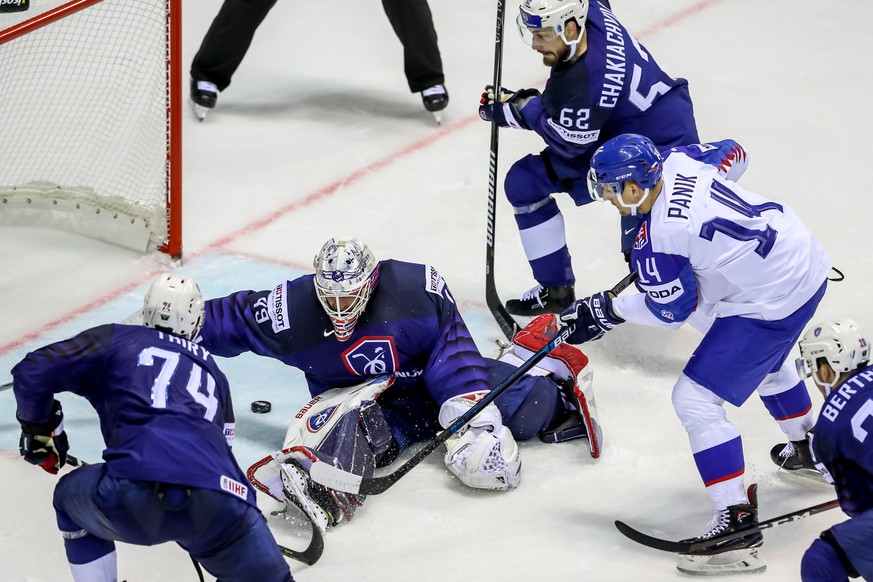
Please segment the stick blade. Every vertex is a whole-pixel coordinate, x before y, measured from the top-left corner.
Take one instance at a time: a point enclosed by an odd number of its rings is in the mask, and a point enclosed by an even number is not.
[[[332,489],[354,494],[359,494],[361,488],[362,476],[353,474],[333,466],[327,463],[319,461],[314,463],[309,471],[310,477],[316,482],[324,486]]]

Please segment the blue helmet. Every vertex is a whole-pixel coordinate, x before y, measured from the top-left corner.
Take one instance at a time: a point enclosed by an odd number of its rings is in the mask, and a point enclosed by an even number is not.
[[[604,191],[618,193],[622,192],[624,181],[633,180],[642,188],[649,189],[656,185],[661,176],[663,159],[651,140],[641,135],[628,133],[617,136],[602,144],[592,156],[588,181],[590,196],[596,200],[604,200]]]

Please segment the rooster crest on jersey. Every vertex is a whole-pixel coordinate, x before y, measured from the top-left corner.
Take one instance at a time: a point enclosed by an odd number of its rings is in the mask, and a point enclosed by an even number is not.
[[[333,325],[336,338],[340,341],[347,341],[351,336],[357,322],[378,282],[378,264],[374,255],[367,245],[355,238],[332,238],[324,244],[314,260],[315,274],[313,279],[317,295]]]

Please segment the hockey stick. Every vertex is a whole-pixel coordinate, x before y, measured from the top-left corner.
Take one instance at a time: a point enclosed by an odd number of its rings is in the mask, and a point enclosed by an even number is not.
[[[310,519],[312,534],[310,542],[306,548],[300,551],[285,547],[280,544],[278,546],[283,555],[287,557],[308,565],[314,565],[320,558],[324,549],[324,544],[323,533],[315,522]],[[246,476],[249,482],[257,489],[276,500],[281,502],[282,500],[278,498],[270,491],[269,487],[256,478],[255,473],[261,467],[268,464],[273,458],[272,455],[268,455],[248,468],[246,472]],[[271,515],[278,515],[284,513],[284,510],[271,512]]]
[[[419,450],[408,460],[391,473],[375,477],[365,477],[348,472],[323,462],[315,461],[309,470],[312,480],[329,488],[354,494],[373,495],[383,493],[442,444],[469,423],[476,415],[546,356],[564,342],[575,330],[575,323],[559,329],[555,337],[521,365],[489,393]],[[630,272],[609,291],[616,296],[637,279],[637,272]]]
[[[11,381],[4,384],[0,385],[0,392],[4,391],[8,389],[12,388],[13,384]]]
[[[621,533],[633,541],[654,549],[681,554],[691,554],[716,550],[723,543],[749,534],[757,531],[770,528],[785,523],[796,521],[840,506],[838,500],[833,500],[795,511],[760,522],[755,526],[736,530],[701,541],[672,541],[654,537],[641,532],[616,519],[615,524]]]
[[[489,179],[487,204],[486,243],[486,283],[485,288],[486,304],[506,338],[511,341],[518,329],[518,324],[507,311],[497,293],[494,272],[495,238],[496,234],[497,172],[499,125],[492,123],[491,130],[489,164]],[[492,87],[495,94],[499,97],[502,77],[503,29],[505,17],[505,0],[497,0],[497,10],[493,83]]]

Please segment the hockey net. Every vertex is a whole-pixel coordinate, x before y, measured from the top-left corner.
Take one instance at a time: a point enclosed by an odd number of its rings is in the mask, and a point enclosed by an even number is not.
[[[181,0],[31,0],[28,11],[0,14],[0,225],[60,228],[144,252],[159,250],[181,259]]]

